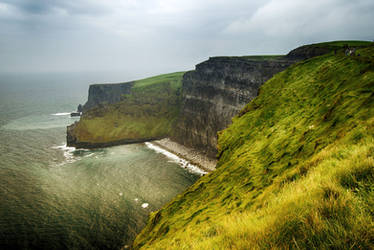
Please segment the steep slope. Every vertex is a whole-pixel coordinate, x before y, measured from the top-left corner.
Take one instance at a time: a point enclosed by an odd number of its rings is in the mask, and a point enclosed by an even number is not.
[[[285,69],[297,60],[281,56],[249,56],[245,57],[214,57],[204,62],[197,65],[195,70],[186,73],[183,78],[182,92],[183,96],[182,108],[180,116],[176,125],[175,133],[172,138],[176,142],[196,149],[211,157],[216,157],[217,151],[217,132],[227,127],[231,122],[231,118],[235,116],[250,100],[257,96],[258,90],[261,85],[275,74]]]
[[[84,106],[84,112],[79,122],[72,125],[67,128],[67,145],[72,146],[89,148],[115,145],[124,143],[139,142],[166,137],[170,134],[177,118],[179,113],[181,100],[180,92],[182,76],[185,72],[178,72],[154,77],[128,83],[95,85],[90,86],[90,93],[88,102]]]
[[[356,51],[360,56],[347,56],[341,51],[310,59],[296,64],[276,75],[261,87],[259,96],[245,107],[229,128],[219,134],[219,160],[217,170],[203,177],[162,209],[152,214],[146,227],[135,241],[134,248],[151,249],[265,249],[275,248],[314,249],[328,248],[343,249],[356,248],[369,249],[374,247],[374,46]]]
[[[211,157],[215,157],[217,153],[217,132],[224,129],[231,123],[231,119],[250,101],[257,96],[259,87],[275,74],[284,70],[291,65],[296,62],[345,48],[357,48],[368,46],[371,42],[359,41],[337,41],[305,45],[294,49],[285,56],[253,56],[231,57],[213,57],[208,60],[197,65],[195,70],[186,73],[183,78],[182,95],[182,106],[180,115],[172,139],[177,142],[186,146],[194,148],[202,152]]]

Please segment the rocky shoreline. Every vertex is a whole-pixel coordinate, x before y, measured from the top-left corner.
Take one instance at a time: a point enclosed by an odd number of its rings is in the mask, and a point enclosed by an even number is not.
[[[216,166],[217,160],[213,158],[207,156],[203,154],[197,150],[190,148],[173,141],[168,138],[164,138],[164,139],[152,141],[151,143],[160,147],[184,159],[188,161],[192,164],[197,166],[202,169],[208,172],[210,172],[214,171]]]

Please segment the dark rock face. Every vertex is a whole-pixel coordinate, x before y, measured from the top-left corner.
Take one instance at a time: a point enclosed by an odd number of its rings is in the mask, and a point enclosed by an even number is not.
[[[67,146],[71,146],[75,145],[76,142],[77,144],[77,139],[74,134],[74,129],[77,123],[77,121],[72,124],[68,126],[67,127],[67,137],[66,135]]]
[[[299,47],[289,52],[286,57],[290,59],[301,60],[302,60],[325,54],[330,52],[332,48],[328,47],[323,47],[315,46],[305,45],[300,47]]]
[[[122,95],[126,94],[130,94],[131,90],[131,89],[134,84],[133,82],[127,82],[129,83],[107,84],[98,84],[90,85],[89,89],[88,100],[84,105],[83,108],[83,112],[84,112],[92,108],[101,104],[110,104],[115,103],[121,101],[121,99]]]
[[[216,57],[197,65],[195,70],[189,72],[184,75],[182,88],[183,98],[182,110],[172,139],[182,144],[196,149],[212,157],[216,156],[217,132],[224,129],[231,123],[231,119],[251,100],[256,97],[260,86],[278,72],[282,71],[297,60],[284,57],[283,58],[259,60],[252,60],[241,57]]]
[[[77,108],[77,112],[81,112],[80,113],[83,111],[83,107],[80,103]]]
[[[73,117],[77,117],[81,116],[81,112],[73,112],[69,114],[71,115],[69,116]]]

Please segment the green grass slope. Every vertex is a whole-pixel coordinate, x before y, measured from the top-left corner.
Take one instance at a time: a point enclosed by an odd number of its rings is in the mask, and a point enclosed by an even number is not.
[[[90,110],[82,116],[78,124],[74,127],[73,134],[79,142],[100,143],[106,143],[125,139],[134,140],[140,140],[144,138],[158,138],[166,136],[170,133],[179,113],[181,98],[180,94],[183,72],[161,75],[141,80],[136,81],[131,90],[131,94],[123,96],[122,100],[118,103],[99,106]]]
[[[229,249],[370,249],[374,249],[374,46],[358,50],[359,56],[345,56],[343,52],[328,54],[301,62],[276,75],[262,86],[259,96],[246,106],[230,127],[219,134],[219,161],[217,170],[203,177],[162,209],[151,214],[148,224],[134,242],[134,249]]]

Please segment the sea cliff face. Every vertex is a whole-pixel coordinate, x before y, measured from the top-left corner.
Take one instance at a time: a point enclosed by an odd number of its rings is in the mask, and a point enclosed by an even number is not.
[[[357,48],[366,47],[359,42],[348,42],[323,43],[301,46],[291,51],[285,56],[255,56],[233,57],[213,57],[206,61],[197,65],[195,70],[186,73],[183,78],[182,89],[182,109],[172,139],[182,144],[196,149],[211,157],[216,157],[217,151],[217,132],[221,131],[231,124],[231,119],[238,114],[241,109],[249,102],[258,95],[259,87],[276,74],[284,70],[296,62],[323,55],[330,52],[341,50],[342,47],[353,47]]]
[[[256,97],[260,86],[275,74],[285,69],[297,60],[279,56],[270,56],[268,57],[214,57],[204,62],[197,65],[195,70],[186,73],[183,78],[182,89],[183,100],[181,113],[172,139],[184,145],[195,148],[212,157],[216,157],[217,132],[224,129],[231,123],[231,119],[251,100]]]
[[[108,84],[94,84],[89,86],[89,91],[88,98],[87,102],[83,105],[83,111],[88,111],[88,110],[101,104],[111,104],[119,102],[123,99],[122,96],[126,94],[130,94],[133,86],[135,82],[126,82],[128,83]]]
[[[83,109],[83,114],[79,122],[73,124],[67,128],[67,145],[82,148],[89,148],[104,147],[122,144],[135,143],[164,138],[170,134],[175,125],[180,109],[181,98],[180,93],[181,83],[184,72],[177,72],[127,83],[115,84],[96,84],[90,86],[88,100]]]

